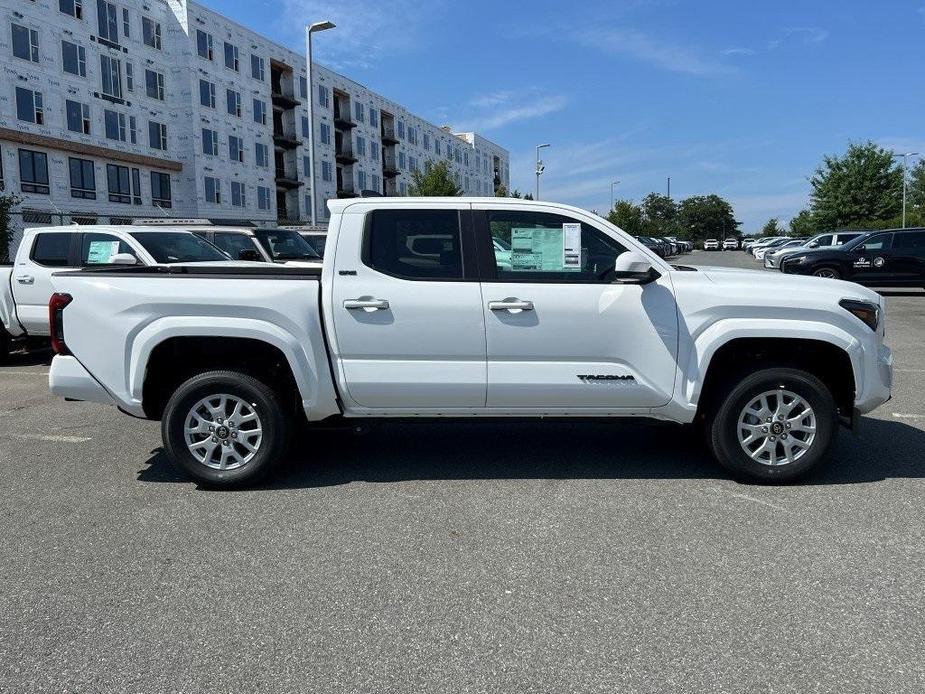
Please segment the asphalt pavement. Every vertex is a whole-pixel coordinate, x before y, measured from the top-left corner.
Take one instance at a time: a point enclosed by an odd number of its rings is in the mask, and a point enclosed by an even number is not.
[[[48,354],[22,354],[0,369],[0,692],[15,692],[880,692],[925,692],[925,522],[922,511],[925,486],[925,291],[887,291],[887,340],[896,353],[895,398],[863,421],[860,439],[841,431],[831,462],[803,484],[789,487],[746,486],[729,480],[685,427],[653,422],[459,422],[399,424],[365,432],[313,431],[299,436],[292,459],[267,487],[241,492],[207,492],[173,472],[160,450],[159,426],[89,403],[67,403],[47,395]],[[687,255],[680,262],[759,267],[739,251]]]

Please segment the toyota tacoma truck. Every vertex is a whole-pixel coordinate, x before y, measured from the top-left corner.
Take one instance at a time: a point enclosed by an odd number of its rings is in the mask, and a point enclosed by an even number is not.
[[[294,430],[334,419],[444,418],[499,417],[644,417],[698,426],[718,461],[739,479],[783,483],[803,476],[825,458],[841,423],[849,426],[891,397],[892,357],[884,342],[884,307],[878,294],[855,284],[745,270],[672,266],[626,233],[591,212],[553,203],[490,198],[360,198],[332,201],[326,253],[321,268],[249,267],[110,267],[57,273],[49,309],[55,351],[49,379],[52,392],[66,398],[108,403],[133,416],[160,420],[166,454],[179,469],[206,486],[229,487],[255,483],[281,459]]]

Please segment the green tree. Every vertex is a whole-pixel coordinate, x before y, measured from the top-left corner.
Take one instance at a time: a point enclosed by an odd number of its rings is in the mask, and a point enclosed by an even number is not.
[[[499,184],[495,189],[495,194],[494,192],[495,197],[509,197],[509,192],[507,188],[503,184]]]
[[[822,231],[818,226],[817,222],[812,213],[809,209],[803,209],[790,220],[790,232],[792,236],[799,237],[806,237],[811,236]]]
[[[785,235],[785,231],[780,224],[778,218],[771,218],[763,227],[760,233],[760,236],[765,237],[779,237]]]
[[[694,196],[681,201],[678,214],[680,228],[686,232],[685,237],[694,241],[702,241],[708,238],[722,239],[728,237],[737,237],[739,233],[738,228],[741,223],[735,219],[732,207],[728,201],[715,194],[703,196]]]
[[[631,235],[637,235],[644,234],[644,221],[642,208],[629,200],[620,200],[615,203],[613,209],[607,214],[607,220]]]
[[[679,209],[677,204],[668,196],[653,192],[645,197],[641,204],[647,235],[661,236],[677,234]]]
[[[907,211],[908,221],[918,225],[925,224],[925,160],[921,160],[911,169],[908,183],[907,198]]]
[[[463,192],[452,176],[446,162],[441,161],[432,166],[429,170],[425,171],[416,170],[412,172],[412,181],[409,191],[409,195],[418,197],[429,196],[460,196]]]
[[[902,172],[891,152],[871,142],[850,144],[846,153],[841,156],[826,156],[811,179],[811,212],[817,223],[817,229],[858,228],[881,228],[901,214]]]
[[[10,254],[10,250],[13,238],[13,230],[11,220],[11,211],[22,199],[13,194],[4,194],[0,193],[0,262],[12,261]]]

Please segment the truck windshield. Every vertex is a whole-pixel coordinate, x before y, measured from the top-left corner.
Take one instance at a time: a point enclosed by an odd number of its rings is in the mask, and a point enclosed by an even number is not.
[[[132,237],[139,242],[157,263],[185,263],[227,261],[229,257],[218,248],[204,239],[190,232],[163,232],[146,231],[130,233]]]
[[[321,256],[295,231],[278,229],[259,229],[254,231],[258,240],[275,261],[300,260],[320,260]]]

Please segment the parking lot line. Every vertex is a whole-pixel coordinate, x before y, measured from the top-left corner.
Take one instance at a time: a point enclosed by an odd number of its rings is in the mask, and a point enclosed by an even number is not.
[[[905,419],[921,420],[925,420],[925,415],[913,414],[897,413],[893,413],[892,416],[896,418]]]
[[[13,376],[25,375],[26,376],[48,376],[50,372],[42,372],[22,371],[4,370],[0,370],[0,376],[4,375]]]
[[[23,440],[31,440],[51,442],[70,443],[82,443],[92,440],[92,437],[85,437],[58,435],[19,434],[10,434],[11,438]]]

